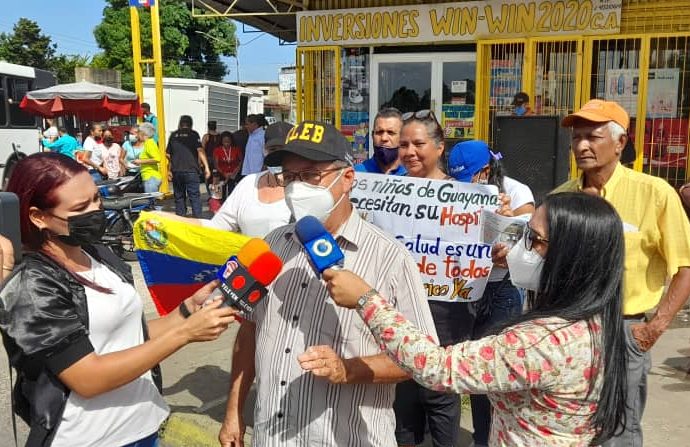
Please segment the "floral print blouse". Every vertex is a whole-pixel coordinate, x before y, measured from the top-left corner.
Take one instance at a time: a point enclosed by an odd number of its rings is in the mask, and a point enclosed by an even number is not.
[[[600,361],[601,328],[599,319],[571,323],[559,318],[549,318],[525,322],[506,329],[499,334],[442,348],[411,324],[382,297],[375,295],[358,311],[383,349],[419,383],[433,390],[452,393],[487,394],[492,404],[492,427],[489,445],[494,446],[588,446],[595,435],[589,420],[596,411],[603,379]]]

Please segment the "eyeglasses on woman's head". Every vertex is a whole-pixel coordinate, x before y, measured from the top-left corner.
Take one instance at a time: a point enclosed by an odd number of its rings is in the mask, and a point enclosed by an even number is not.
[[[414,112],[407,112],[402,115],[402,120],[407,121],[411,119],[424,120],[436,120],[435,114],[432,110],[428,109],[424,109]]]

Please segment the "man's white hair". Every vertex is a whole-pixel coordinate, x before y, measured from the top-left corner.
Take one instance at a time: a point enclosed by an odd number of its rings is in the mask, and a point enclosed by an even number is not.
[[[619,140],[622,135],[626,135],[626,131],[621,125],[614,121],[610,121],[607,123],[612,139],[615,141]]]

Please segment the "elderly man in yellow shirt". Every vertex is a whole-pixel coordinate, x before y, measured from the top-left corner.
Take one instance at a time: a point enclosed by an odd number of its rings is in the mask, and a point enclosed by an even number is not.
[[[623,221],[626,241],[623,312],[625,320],[629,362],[628,373],[627,424],[621,435],[609,441],[604,445],[632,447],[642,446],[641,420],[646,398],[646,378],[651,366],[650,349],[667,328],[690,294],[690,226],[678,195],[672,187],[662,179],[628,169],[620,164],[619,159],[628,139],[626,131],[629,125],[628,113],[617,103],[594,99],[588,102],[577,112],[565,117],[561,125],[572,129],[571,148],[582,176],[558,187],[554,192],[578,191],[601,196],[613,205]],[[672,278],[665,294],[664,288],[667,278]],[[650,319],[645,316],[656,308]]]

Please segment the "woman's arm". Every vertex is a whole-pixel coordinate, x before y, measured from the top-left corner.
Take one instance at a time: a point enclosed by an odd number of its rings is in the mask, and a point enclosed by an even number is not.
[[[160,335],[183,324],[185,319],[178,309],[160,318],[154,319],[147,322],[149,332],[149,336],[152,340]],[[192,314],[200,310],[208,298],[209,294],[218,286],[218,281],[214,281],[210,284],[214,284],[208,293],[209,286],[203,287],[192,296],[184,300],[186,309]],[[174,215],[180,219],[197,220]],[[168,215],[173,213],[164,213]]]
[[[221,308],[222,300],[216,300],[195,312],[187,319],[177,316],[169,317],[167,330],[161,332],[159,326],[156,336],[138,346],[125,350],[102,355],[92,352],[73,363],[59,373],[58,378],[73,391],[85,397],[90,398],[115,389],[136,379],[188,343],[215,340],[235,319],[237,311],[229,307]],[[207,296],[216,284],[210,283],[197,293]]]
[[[446,347],[440,347],[433,339],[419,330],[377,293],[372,293],[358,312],[377,340],[386,350],[393,360],[412,375],[414,380],[427,388],[443,392],[466,393],[510,392],[536,388],[546,388],[560,379],[559,367],[564,363],[566,343],[559,343],[564,337],[558,335],[566,329],[550,330],[544,326],[526,323],[498,335],[486,337],[476,341],[469,341]],[[322,277],[328,281],[327,288],[337,305],[354,308],[364,290],[371,290],[362,279],[348,271],[337,271],[327,270]],[[552,341],[552,337],[556,337],[557,343]]]

